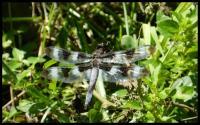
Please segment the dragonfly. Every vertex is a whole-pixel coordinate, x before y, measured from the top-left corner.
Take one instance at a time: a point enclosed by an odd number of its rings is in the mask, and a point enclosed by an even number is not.
[[[91,54],[75,51],[68,51],[61,48],[59,48],[52,46],[47,47],[45,50],[46,55],[51,58],[55,60],[64,64],[72,64],[75,66],[73,67],[58,67],[60,66],[55,67],[51,67],[47,69],[44,69],[42,74],[45,78],[50,79],[54,79],[60,81],[64,83],[74,83],[77,81],[81,81],[84,79],[89,82],[89,85],[87,91],[84,107],[87,108],[92,99],[93,91],[95,87],[99,73],[101,73],[101,74],[103,81],[108,82],[116,83],[117,82],[123,83],[129,81],[127,80],[137,79],[142,77],[148,74],[148,71],[143,67],[136,65],[135,62],[146,58],[154,52],[154,47],[149,45],[145,45],[134,49],[123,50],[119,51],[112,51],[106,52],[103,46],[98,46],[96,50]]]

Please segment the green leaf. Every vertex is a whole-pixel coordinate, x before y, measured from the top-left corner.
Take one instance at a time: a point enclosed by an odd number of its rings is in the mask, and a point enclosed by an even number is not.
[[[142,109],[141,102],[136,100],[128,100],[130,101],[126,101],[124,105],[121,107],[125,108],[129,108],[132,109],[141,110]]]
[[[92,122],[98,122],[102,119],[102,115],[101,112],[100,112],[95,109],[90,109],[88,113],[89,121]]]
[[[9,119],[18,114],[18,112],[15,107],[11,107],[10,112],[8,117]]]
[[[30,64],[26,59],[23,59],[22,62],[24,64],[27,66],[31,65]]]
[[[27,57],[27,61],[31,64],[34,64],[41,63],[45,61],[45,59],[41,57],[29,57],[28,59]]]
[[[166,20],[157,21],[157,27],[159,32],[163,35],[167,37],[171,37],[172,36],[176,33],[178,33],[179,29],[179,24],[176,22],[170,19],[166,19]]]
[[[2,40],[3,44],[2,42],[2,47],[5,48],[6,48],[10,47],[13,42],[13,38],[15,38],[13,36],[15,35],[8,33],[3,33]]]
[[[51,60],[47,61],[44,65],[44,67],[45,69],[51,66],[56,63],[58,62],[54,60]]]
[[[172,17],[175,17],[173,19],[178,22],[181,23],[181,22],[183,18],[183,16],[179,13],[174,12],[176,11],[172,11]]]
[[[32,114],[36,114],[45,110],[46,110],[47,106],[43,103],[38,103],[31,105],[31,107],[29,108],[29,112]]]
[[[54,92],[55,92],[57,88],[56,87],[57,82],[53,80],[52,81],[49,85],[49,89],[53,91]]]
[[[148,123],[151,123],[155,121],[155,119],[154,115],[150,112],[148,111],[145,115],[146,118]]]
[[[179,13],[185,16],[186,15],[189,13],[190,13],[190,8],[194,7],[193,3],[191,2],[181,2],[178,6],[175,11],[177,13]]]
[[[41,91],[34,87],[30,86],[31,87],[28,87],[26,91],[27,91],[28,95],[29,94],[34,98],[38,99],[43,102],[47,103],[51,103],[48,97],[45,96]]]
[[[162,116],[161,119],[163,121],[168,122],[166,121],[171,122],[171,119],[176,116]]]
[[[16,107],[17,109],[22,111],[23,112],[28,112],[30,108],[34,103],[28,100],[24,99],[19,101],[19,105]]]
[[[97,101],[96,101],[93,107],[95,108],[93,109],[100,110],[101,106],[101,102]]]
[[[194,87],[192,86],[184,86],[177,88],[177,90],[176,94],[171,98],[176,99],[180,99],[184,101],[185,102],[193,98],[196,92],[194,91]]]
[[[23,57],[24,59],[25,52],[16,48],[13,48],[13,49],[12,53],[14,58],[19,61],[22,61]]]
[[[159,75],[161,68],[161,64],[160,64],[154,69],[153,76],[153,85],[154,83],[156,87],[158,82],[159,76]]]
[[[66,42],[69,36],[68,32],[66,31],[68,31],[67,27],[68,23],[67,20],[63,20],[64,22],[63,21],[63,26],[60,30],[59,34],[56,39],[58,42],[60,46],[65,46],[65,40]]]
[[[186,54],[192,56],[194,58],[198,56],[198,46],[196,45],[191,47],[187,50]]]
[[[18,90],[26,88],[33,85],[33,82],[29,81],[25,79],[21,79],[21,81],[18,80],[14,87],[14,89],[17,89]]]
[[[2,65],[3,69],[7,72],[7,75],[8,73],[11,79],[9,80],[13,79],[15,83],[17,80],[17,78],[15,73],[11,70],[9,66],[5,64],[3,60],[2,61]]]
[[[14,71],[22,66],[22,63],[16,60],[12,60],[7,63],[10,68]]]
[[[31,75],[31,69],[26,69],[28,70],[25,70],[21,73],[17,74],[18,81],[21,81],[23,78],[28,77]]]
[[[134,40],[132,36],[127,35],[123,35],[121,41],[121,45],[125,48],[127,49],[132,48],[136,48],[137,46],[137,44]]]
[[[158,37],[156,30],[156,28],[155,27],[151,27],[151,35],[156,44],[156,48],[159,50],[163,57],[164,53],[164,49],[163,51],[161,44],[161,41]]]
[[[128,93],[129,92],[125,89],[121,89],[117,91],[113,94],[119,97],[123,97],[122,98],[126,96]]]
[[[183,85],[184,86],[192,86],[193,84],[193,83],[190,77],[188,76],[186,76],[178,79],[172,84],[171,89],[172,90],[176,89]]]
[[[69,117],[68,115],[60,113],[61,112],[54,111],[53,113],[57,115],[59,117],[57,117],[59,122],[62,123],[69,123],[70,122]]]
[[[170,91],[173,92],[171,91],[176,90],[176,93],[171,97],[175,100],[176,99],[180,99],[186,101],[190,100],[191,99],[197,94],[193,85],[193,83],[190,77],[189,76],[185,76],[185,77],[180,78],[175,81],[172,85]]]
[[[11,46],[12,42],[11,40],[5,40],[7,41],[3,41],[3,46],[2,44],[3,48],[7,48]]]
[[[145,100],[144,103],[143,101],[145,109],[150,110],[154,109],[153,108],[153,106],[151,102],[150,101],[152,100],[147,101],[149,100]]]
[[[160,92],[159,93],[159,97],[162,99],[166,99],[168,97],[169,91],[168,93],[169,88],[166,88]]]
[[[10,54],[8,53],[3,53],[2,55],[2,59],[9,60],[10,58]]]
[[[156,20],[159,21],[170,19],[171,18],[165,15],[164,14],[162,11],[158,11],[156,14]]]

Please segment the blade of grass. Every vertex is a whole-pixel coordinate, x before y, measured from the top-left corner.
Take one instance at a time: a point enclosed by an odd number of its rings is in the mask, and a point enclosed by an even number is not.
[[[41,120],[41,123],[44,123],[44,121],[52,108],[58,103],[56,102],[55,102],[48,108],[47,109],[44,114]]]
[[[56,4],[52,3],[49,16],[49,20],[45,18],[45,21],[49,21],[47,22],[48,24],[43,26],[41,29],[45,30],[41,32],[43,33],[41,33],[42,35],[42,40],[39,48],[38,55],[39,56],[41,56],[43,54],[45,46],[47,36],[48,32],[48,30],[50,31],[51,25],[51,23],[53,19],[53,17],[55,13],[55,5]],[[48,28],[50,29],[46,29]]]
[[[3,23],[8,22],[17,22],[30,21],[36,21],[36,22],[42,19],[42,17],[40,16],[38,17],[13,17],[3,18]]]
[[[86,38],[82,27],[80,25],[78,21],[75,21],[75,24],[77,28],[78,34],[78,36],[80,40],[81,48],[84,52],[88,52],[88,43],[86,42]]]
[[[84,18],[84,16],[83,16],[74,10],[70,8],[69,11],[74,17],[78,18],[79,21],[80,19],[87,23],[90,28],[100,36],[98,37],[105,38],[106,34],[104,33],[102,28],[97,25],[94,25],[96,24],[92,21],[88,19]]]
[[[126,34],[129,35],[129,29],[127,16],[127,12],[125,3],[123,1],[123,7],[124,13],[124,17],[126,28]]]

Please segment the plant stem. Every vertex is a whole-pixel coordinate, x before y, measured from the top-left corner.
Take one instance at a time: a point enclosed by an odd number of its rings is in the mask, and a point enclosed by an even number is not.
[[[20,97],[25,94],[25,91],[23,91],[20,93],[15,97],[13,98],[15,99],[12,99],[1,108],[3,109],[5,108],[12,103],[14,101],[15,101]]]
[[[174,105],[181,107],[186,108],[192,111],[193,112],[195,112],[195,109],[184,104],[181,104],[173,102]]]
[[[11,85],[10,86],[10,96],[12,101],[11,102],[13,107],[15,107],[15,104],[13,100],[14,100],[13,91],[13,89]]]
[[[46,118],[52,108],[53,107],[58,103],[56,102],[55,102],[48,108],[47,109],[43,116],[41,120],[41,123],[44,123],[45,118]]]
[[[124,2],[123,1],[123,6],[124,14],[124,18],[126,26],[126,34],[129,35],[128,21],[127,16],[126,6]]]

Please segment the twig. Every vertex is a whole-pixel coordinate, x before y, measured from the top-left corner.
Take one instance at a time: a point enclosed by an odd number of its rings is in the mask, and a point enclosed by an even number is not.
[[[184,104],[181,104],[173,102],[174,105],[181,107],[186,108],[194,112],[195,112],[195,109],[188,106]]]
[[[56,102],[55,102],[48,108],[47,109],[43,116],[41,120],[41,122],[42,124],[49,113],[52,108],[53,107],[58,103]]]
[[[189,120],[196,119],[199,117],[197,116],[193,116],[195,117],[191,117],[180,120],[183,121]]]
[[[32,4],[32,16],[33,18],[36,14],[35,13],[35,3],[34,2],[30,3]]]
[[[25,90],[23,91],[17,95],[17,96],[12,99],[1,108],[3,109],[5,108],[12,103],[14,101],[15,101],[24,94],[25,94]]]
[[[13,89],[11,85],[10,86],[10,94],[11,100],[14,100]],[[12,107],[15,107],[15,105],[14,101],[11,101],[12,105]]]
[[[42,3],[43,10],[44,12],[45,21],[47,24],[48,20],[48,14],[46,10],[46,5],[43,1]]]

